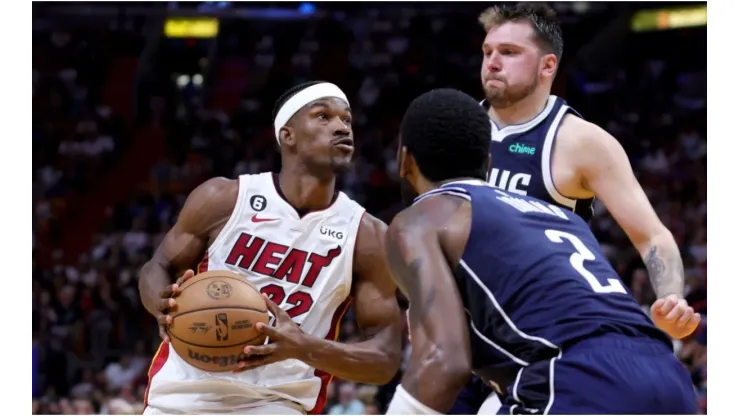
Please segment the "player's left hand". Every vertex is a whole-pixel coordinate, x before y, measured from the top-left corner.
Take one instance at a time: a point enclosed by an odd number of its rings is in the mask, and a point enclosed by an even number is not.
[[[655,325],[672,337],[676,339],[681,339],[693,333],[698,326],[701,320],[700,314],[694,312],[693,308],[688,305],[685,299],[680,299],[675,295],[669,295],[665,297],[657,300],[651,307],[651,316]]]
[[[273,363],[289,359],[300,359],[302,353],[306,351],[308,335],[296,324],[288,314],[266,296],[263,295],[268,309],[276,319],[274,327],[260,323],[256,323],[256,329],[261,333],[269,337],[270,343],[263,345],[252,345],[244,347],[244,352],[247,356],[246,360],[240,362],[238,368],[233,372],[240,372],[264,366]]]

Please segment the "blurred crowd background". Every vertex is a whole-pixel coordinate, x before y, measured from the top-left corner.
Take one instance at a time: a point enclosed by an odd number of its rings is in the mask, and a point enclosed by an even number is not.
[[[33,3],[33,414],[140,414],[150,360],[159,342],[155,322],[138,301],[137,273],[174,221],[189,191],[206,179],[280,169],[270,114],[275,99],[291,85],[318,78],[336,83],[348,94],[353,110],[357,146],[354,169],[341,179],[341,189],[386,222],[401,208],[395,170],[396,133],[406,105],[419,94],[436,87],[454,87],[482,99],[479,76],[483,31],[475,21],[487,3],[400,4],[172,2],[168,3]],[[553,3],[563,23],[565,53],[554,90],[589,120],[605,128],[622,142],[637,176],[659,216],[675,235],[685,262],[687,299],[705,317],[702,326],[691,336],[675,343],[676,354],[691,371],[701,412],[706,414],[706,21],[705,6],[638,3],[573,3]],[[597,203],[592,228],[617,271],[646,311],[654,298],[641,258],[604,208]],[[382,414],[402,373],[392,383],[379,388],[333,380],[326,414]],[[341,326],[341,341],[352,342],[360,338],[351,312]],[[671,13],[683,13],[684,19],[673,19]]]

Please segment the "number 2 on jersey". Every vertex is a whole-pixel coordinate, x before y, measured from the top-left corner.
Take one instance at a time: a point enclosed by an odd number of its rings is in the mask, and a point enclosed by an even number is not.
[[[596,277],[584,267],[584,261],[588,260],[592,261],[596,259],[594,255],[579,238],[572,234],[561,231],[549,229],[544,232],[549,240],[555,243],[564,243],[566,239],[577,251],[570,256],[570,262],[572,266],[588,283],[595,292],[600,293],[616,293],[627,294],[626,290],[618,278],[607,278],[608,285],[602,285]]]
[[[285,289],[275,284],[269,284],[261,289],[260,292],[266,295],[276,304],[280,307],[284,309],[283,302],[286,301],[291,307],[285,311],[292,318],[294,318],[308,312],[313,304],[313,300],[310,294],[305,292],[295,292],[286,297]]]

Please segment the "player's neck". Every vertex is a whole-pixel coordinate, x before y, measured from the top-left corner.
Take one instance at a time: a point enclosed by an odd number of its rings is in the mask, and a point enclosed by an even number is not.
[[[313,211],[325,209],[332,204],[335,196],[335,176],[325,180],[289,169],[282,169],[278,176],[278,185],[283,196],[291,206],[299,210],[309,211]]]
[[[544,89],[541,91],[537,91],[525,98],[505,108],[496,108],[490,107],[487,112],[499,129],[512,125],[523,124],[537,116],[546,106],[550,93],[549,89]]]

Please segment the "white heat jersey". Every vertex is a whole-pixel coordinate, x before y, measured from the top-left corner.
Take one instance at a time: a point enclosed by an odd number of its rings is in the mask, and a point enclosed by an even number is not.
[[[283,309],[308,333],[321,338],[336,339],[341,318],[349,306],[355,242],[360,222],[365,209],[341,192],[329,208],[300,217],[293,207],[280,196],[271,172],[239,177],[239,190],[237,202],[231,217],[207,251],[197,271],[226,270],[240,274]],[[160,409],[190,412],[215,412],[260,406],[266,402],[284,400],[298,404],[308,411],[323,408],[329,375],[314,369],[299,360],[288,360],[237,374],[229,372],[207,373],[184,362],[169,345],[163,344],[152,362],[147,400],[148,405]]]

